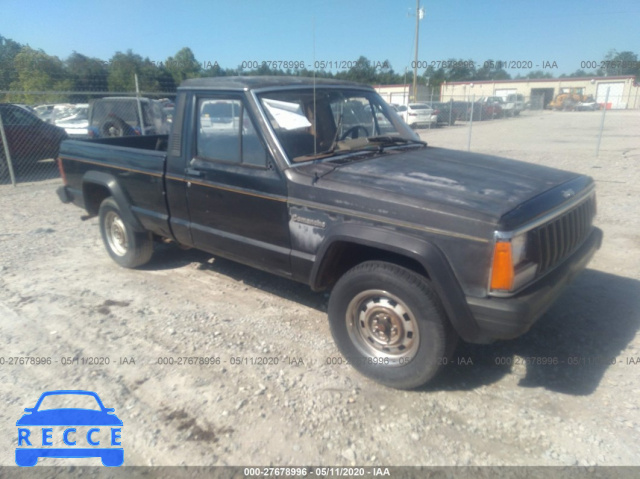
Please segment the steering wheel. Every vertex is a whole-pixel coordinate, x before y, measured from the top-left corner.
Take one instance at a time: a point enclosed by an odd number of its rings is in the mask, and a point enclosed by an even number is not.
[[[368,137],[369,136],[369,132],[368,131],[364,126],[360,125],[357,125],[350,128],[341,136],[340,140],[344,140],[348,137],[351,136],[352,139],[359,138],[358,131],[361,130],[364,132],[364,137]]]

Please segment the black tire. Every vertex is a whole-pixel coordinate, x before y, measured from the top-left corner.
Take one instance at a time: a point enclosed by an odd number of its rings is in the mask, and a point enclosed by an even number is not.
[[[328,311],[330,325],[334,341],[345,358],[362,374],[386,386],[401,389],[412,389],[423,385],[433,378],[454,350],[457,343],[457,336],[446,316],[439,299],[429,281],[424,277],[412,271],[394,264],[378,261],[369,261],[356,266],[343,275],[336,284],[330,297]]]
[[[125,121],[118,117],[109,117],[104,121],[100,127],[100,132],[102,137],[117,137],[130,136],[132,135],[131,128]]]
[[[150,259],[153,253],[153,241],[150,232],[136,232],[130,224],[124,219],[116,202],[111,196],[102,201],[99,210],[99,219],[101,235],[106,249],[113,260],[120,265],[127,268],[134,268],[147,263]]]

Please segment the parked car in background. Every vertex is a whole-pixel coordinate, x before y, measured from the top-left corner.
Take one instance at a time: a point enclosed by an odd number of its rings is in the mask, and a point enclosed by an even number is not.
[[[451,105],[452,112],[456,115],[456,120],[467,120],[467,112],[469,111],[471,104],[470,102],[460,101],[451,101],[446,103]]]
[[[90,103],[88,117],[88,133],[90,138],[117,137],[139,135],[150,135],[167,134],[169,130],[169,124],[160,102],[146,98],[123,97],[109,97],[95,100]]]
[[[71,138],[87,138],[89,135],[88,128],[89,124],[88,119],[88,111],[89,105],[85,103],[72,105],[62,111],[59,111],[54,107],[53,122],[55,125],[64,129]]]
[[[489,96],[483,97],[473,103],[473,113],[470,107],[465,118],[470,120],[472,113],[473,115],[473,120],[486,120],[504,117],[503,108],[504,102],[502,98],[497,96]]]
[[[50,122],[52,112],[55,105],[53,104],[41,104],[43,105],[38,105],[33,108],[36,115],[42,120],[48,123]]]
[[[458,118],[458,112],[453,106],[452,102],[434,102],[429,105],[436,111],[437,119],[437,125],[453,125]]]
[[[4,131],[12,161],[15,167],[18,163],[35,162],[43,159],[56,158],[60,144],[68,136],[65,130],[45,122],[26,109],[17,105],[2,103],[0,109]],[[0,167],[6,167],[4,149],[0,138]]]
[[[502,106],[503,112],[505,116],[515,116],[519,115],[521,111],[525,109],[524,95],[520,94],[510,94],[506,96],[506,97]]]
[[[200,128],[203,133],[218,132],[226,131],[232,133],[239,127],[240,121],[240,108],[237,102],[217,99],[208,99],[203,101],[199,104],[200,118]]]
[[[590,94],[585,100],[577,103],[574,107],[574,111],[591,111],[600,110],[601,106]]]
[[[173,115],[175,107],[175,103],[171,100],[167,98],[163,98],[158,100],[168,123],[171,124],[173,119]]]
[[[412,128],[422,127],[437,124],[437,115],[429,105],[424,103],[411,103],[407,105],[400,105],[398,108],[398,115]]]
[[[27,111],[30,113],[35,114],[35,112],[34,108],[28,105],[24,104],[14,104],[14,105],[26,110]]]

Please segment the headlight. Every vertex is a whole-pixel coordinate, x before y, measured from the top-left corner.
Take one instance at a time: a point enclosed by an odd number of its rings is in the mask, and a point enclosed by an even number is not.
[[[528,249],[529,245],[528,232],[521,233],[517,235],[513,236],[507,233],[497,232],[495,240],[491,275],[490,282],[490,291],[494,294],[510,294],[516,291],[529,282],[535,277],[538,265],[531,258],[531,253]]]

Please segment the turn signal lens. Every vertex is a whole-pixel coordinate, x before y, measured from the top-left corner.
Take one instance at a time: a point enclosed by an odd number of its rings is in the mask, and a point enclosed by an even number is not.
[[[514,284],[514,269],[513,265],[511,243],[507,241],[495,242],[492,268],[491,285],[491,290],[504,290],[508,291],[512,289]]]

